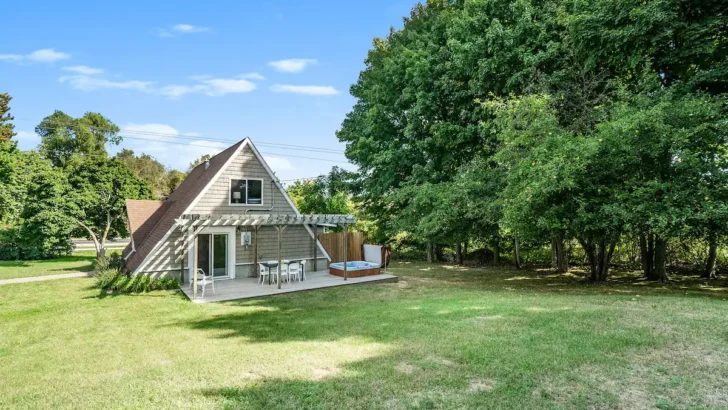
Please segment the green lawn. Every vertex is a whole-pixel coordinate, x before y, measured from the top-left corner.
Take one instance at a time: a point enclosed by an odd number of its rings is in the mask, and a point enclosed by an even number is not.
[[[42,276],[78,272],[87,272],[93,270],[93,265],[96,255],[95,251],[76,251],[70,256],[66,256],[55,259],[26,261],[0,261],[0,280],[5,279]]]
[[[396,409],[475,408],[551,409],[560,408],[728,408],[728,292],[714,284],[705,284],[695,278],[667,286],[646,283],[629,274],[608,285],[588,286],[577,275],[550,275],[546,272],[463,268],[415,263],[395,263],[391,271],[402,278],[398,284],[341,287],[244,301],[201,305],[192,304],[177,292],[158,292],[144,295],[99,297],[89,278],[0,286],[0,408],[234,408],[289,409],[388,408]]]

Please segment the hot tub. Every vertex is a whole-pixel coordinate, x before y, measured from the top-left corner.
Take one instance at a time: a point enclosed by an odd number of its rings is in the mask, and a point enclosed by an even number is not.
[[[380,265],[375,263],[363,261],[352,261],[346,263],[347,269],[347,277],[353,278],[376,275],[380,275]],[[330,263],[329,270],[330,274],[341,277],[344,277],[344,266],[343,262],[339,262],[335,263]]]

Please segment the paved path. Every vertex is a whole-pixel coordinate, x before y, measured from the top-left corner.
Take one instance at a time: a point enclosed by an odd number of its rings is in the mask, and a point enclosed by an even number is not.
[[[90,272],[81,272],[62,274],[42,276],[32,277],[16,278],[10,279],[0,280],[0,285],[3,285],[19,283],[24,283],[53,280],[70,278],[74,278],[91,276],[95,273],[92,271]]]

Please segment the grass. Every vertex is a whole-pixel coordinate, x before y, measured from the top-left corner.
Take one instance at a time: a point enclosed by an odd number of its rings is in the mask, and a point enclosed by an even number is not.
[[[25,261],[0,261],[0,280],[6,279],[43,276],[68,273],[81,272],[87,272],[93,270],[93,265],[96,255],[95,251],[76,251],[70,256],[64,256],[56,259]]]
[[[261,408],[272,409],[387,408],[400,409],[477,408],[550,409],[569,408],[728,408],[728,291],[715,284],[688,277],[672,285],[649,284],[628,273],[605,285],[587,286],[578,274],[553,275],[548,272],[466,268],[400,262],[390,270],[401,277],[397,284],[343,287],[220,304],[192,304],[178,292],[155,292],[149,294],[99,297],[89,278],[1,286],[0,300],[0,408]]]

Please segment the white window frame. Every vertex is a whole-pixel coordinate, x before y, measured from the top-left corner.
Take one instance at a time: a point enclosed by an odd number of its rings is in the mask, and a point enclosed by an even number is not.
[[[236,260],[236,227],[232,226],[233,227],[207,227],[202,229],[199,234],[228,234],[227,245],[228,245],[227,256],[228,261],[227,268],[227,277],[218,277],[214,280],[220,280],[235,279],[236,275],[236,271],[235,266],[237,265]],[[188,253],[187,270],[187,280],[191,281],[193,277],[194,255],[197,251],[196,247],[194,245],[195,241],[193,236],[191,234],[189,239],[192,244]]]
[[[265,203],[264,196],[265,198],[265,188],[264,179],[260,178],[233,177],[229,177],[228,198],[228,206],[243,206],[256,207],[263,206]],[[246,180],[246,203],[232,203],[232,180]],[[247,203],[248,199],[248,189],[249,185],[247,181],[261,181],[261,204],[251,204]]]

